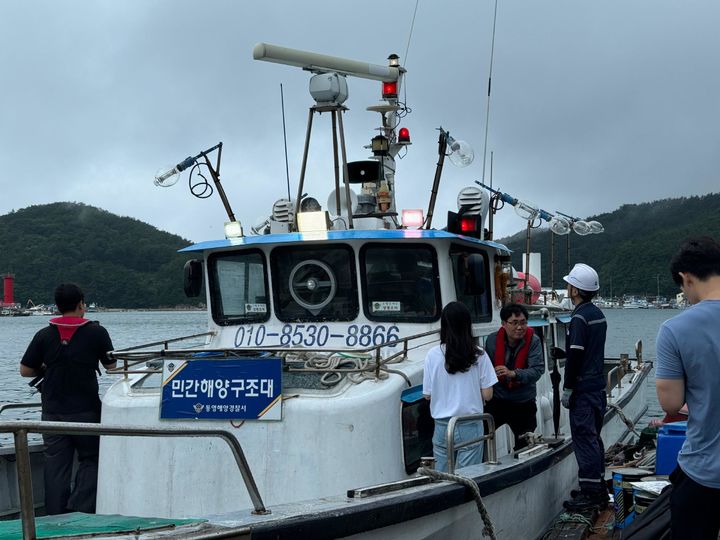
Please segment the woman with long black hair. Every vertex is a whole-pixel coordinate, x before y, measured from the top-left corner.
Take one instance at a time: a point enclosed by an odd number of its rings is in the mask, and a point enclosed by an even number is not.
[[[441,317],[440,344],[429,351],[425,360],[423,383],[423,396],[430,401],[431,415],[435,421],[433,440],[433,450],[437,471],[448,471],[448,462],[446,435],[448,422],[451,417],[483,413],[484,403],[492,398],[493,385],[498,382],[491,360],[482,348],[478,347],[472,335],[471,314],[462,302],[451,302],[444,307]],[[454,444],[481,437],[483,432],[483,421],[469,421],[456,424],[454,435]],[[456,451],[456,467],[462,467],[482,462],[483,443],[479,442]]]

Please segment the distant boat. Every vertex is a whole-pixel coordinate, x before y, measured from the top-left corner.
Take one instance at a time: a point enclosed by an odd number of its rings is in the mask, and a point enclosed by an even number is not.
[[[626,301],[622,304],[623,309],[648,309],[649,306],[647,300],[641,299],[637,299],[633,298]]]

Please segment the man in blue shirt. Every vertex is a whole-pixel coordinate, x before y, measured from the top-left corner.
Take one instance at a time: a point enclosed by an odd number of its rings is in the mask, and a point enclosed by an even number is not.
[[[662,324],[657,337],[656,388],[660,405],[668,414],[676,414],[687,401],[689,413],[686,438],[678,457],[678,466],[670,476],[673,486],[671,505],[672,538],[717,539],[720,528],[720,414],[720,286],[720,242],[707,236],[687,239],[671,262],[671,274],[692,307]]]
[[[601,310],[591,302],[599,289],[599,280],[596,271],[586,264],[578,263],[564,279],[568,283],[567,294],[575,307],[567,330],[566,345],[567,358],[565,368],[562,403],[569,411],[570,426],[574,451],[578,465],[579,492],[575,492],[573,499],[564,503],[565,508],[571,511],[582,511],[596,506],[605,508],[609,499],[604,479],[604,444],[600,436],[607,405],[603,367],[604,361],[604,348],[607,330],[607,322]]]

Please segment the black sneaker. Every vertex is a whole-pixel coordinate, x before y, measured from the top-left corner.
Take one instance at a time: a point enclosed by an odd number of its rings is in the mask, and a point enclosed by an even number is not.
[[[571,500],[563,502],[563,505],[566,510],[573,512],[579,512],[595,508],[604,509],[607,507],[609,500],[607,493],[590,494],[581,492],[576,497]]]

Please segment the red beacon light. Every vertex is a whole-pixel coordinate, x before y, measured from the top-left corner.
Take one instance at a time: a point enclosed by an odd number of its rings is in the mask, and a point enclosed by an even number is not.
[[[398,144],[407,145],[411,144],[410,137],[410,133],[408,129],[404,127],[399,129],[398,136]]]
[[[382,82],[382,99],[392,99],[398,97],[398,84],[396,80],[391,82]]]
[[[478,238],[482,238],[482,217],[480,213],[474,213],[465,214],[462,210],[458,213],[450,211],[448,213],[447,231],[456,234]]]
[[[460,222],[460,231],[465,234],[469,233],[473,233],[477,232],[478,226],[478,220],[476,215],[470,215],[468,216],[462,216]]]

